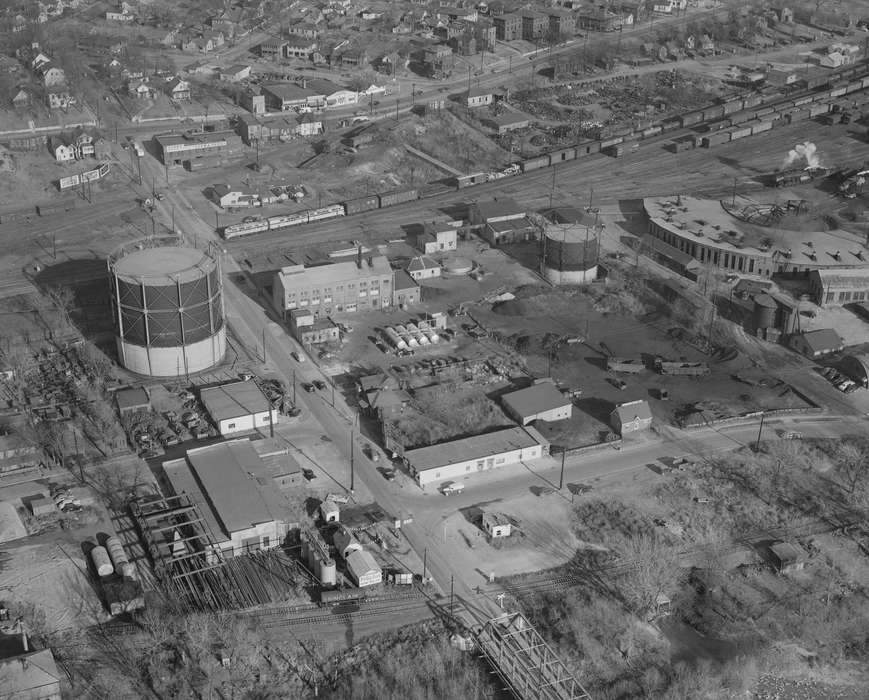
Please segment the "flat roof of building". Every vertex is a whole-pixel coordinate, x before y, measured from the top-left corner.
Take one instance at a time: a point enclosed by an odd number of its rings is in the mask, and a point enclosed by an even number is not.
[[[120,389],[115,392],[115,399],[119,409],[121,411],[150,405],[150,399],[148,394],[144,387],[135,387],[131,388]]]
[[[477,210],[481,218],[486,221],[490,218],[515,215],[516,216],[524,216],[527,211],[511,198],[501,198],[495,200],[479,202],[476,203]]]
[[[532,222],[524,216],[521,218],[514,218],[501,221],[489,222],[485,225],[495,232],[500,233],[511,231],[524,231],[534,226]]]
[[[211,417],[217,422],[224,420],[265,412],[270,409],[270,403],[257,384],[252,380],[234,382],[217,386],[200,389],[200,399]]]
[[[162,148],[171,145],[176,145],[202,143],[221,143],[226,144],[228,136],[233,135],[234,137],[234,132],[228,131],[222,131],[218,132],[203,132],[187,133],[182,135],[172,134],[157,135],[154,138]]]
[[[202,514],[212,526],[217,525],[228,539],[232,533],[248,529],[258,524],[283,520],[279,491],[274,481],[249,440],[234,440],[188,451],[185,459],[179,459],[164,463],[163,467],[176,494],[185,493],[199,505]]]
[[[572,401],[563,394],[549,381],[541,381],[526,388],[505,394],[501,398],[502,402],[516,414],[524,418],[538,414],[542,412],[571,405]]]
[[[393,274],[386,256],[374,256],[369,258],[363,257],[361,267],[357,265],[356,261],[344,261],[308,267],[301,265],[288,266],[281,269],[277,274],[285,288],[296,286],[318,286],[341,283]]]
[[[287,101],[298,100],[305,100],[310,97],[325,97],[325,95],[313,89],[302,87],[294,83],[270,83],[262,86],[262,90],[268,92],[279,99]]]
[[[529,448],[542,443],[537,438],[538,433],[532,434],[527,427],[511,427],[487,433],[429,446],[406,451],[404,456],[417,472],[440,468],[451,464],[490,456],[514,450]]]

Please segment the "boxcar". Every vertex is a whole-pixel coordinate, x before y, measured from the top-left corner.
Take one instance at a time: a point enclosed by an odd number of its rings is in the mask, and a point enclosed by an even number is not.
[[[716,105],[704,109],[703,114],[703,121],[709,121],[719,119],[724,116],[725,112],[724,109],[724,105]]]
[[[765,132],[771,130],[773,125],[771,121],[759,121],[751,125],[751,131],[752,135]]]
[[[723,115],[730,115],[743,109],[743,100],[740,98],[738,98],[724,103],[723,108]]]
[[[752,135],[752,128],[749,126],[746,127],[743,127],[733,130],[730,135],[730,139],[731,141],[743,138]]]
[[[661,130],[663,133],[667,133],[671,131],[679,129],[681,125],[681,119],[678,117],[672,117],[663,121],[661,125]]]
[[[396,205],[402,203],[419,199],[419,193],[417,189],[411,189],[407,190],[400,190],[379,195],[380,207],[382,208]]]
[[[379,198],[376,194],[344,201],[345,214],[351,215],[367,211],[378,209],[380,205]]]
[[[601,148],[601,141],[587,141],[581,143],[576,146],[576,157],[579,158],[586,155],[592,155],[600,152]]]
[[[575,147],[571,146],[571,147],[560,149],[550,152],[550,164],[554,164],[575,159],[577,156]]]
[[[698,111],[682,115],[678,118],[681,126],[683,128],[695,125],[703,121],[704,119],[704,111]]]
[[[526,160],[521,163],[522,171],[527,172],[538,169],[548,167],[551,161],[548,154]]]

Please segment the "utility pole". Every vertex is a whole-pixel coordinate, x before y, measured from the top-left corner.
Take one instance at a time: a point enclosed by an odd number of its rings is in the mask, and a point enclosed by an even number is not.
[[[293,370],[293,401],[294,407],[296,404],[296,372],[294,368]]]
[[[553,197],[556,184],[556,168],[554,164],[552,167],[552,181],[549,198],[549,208],[552,209],[553,205]]]
[[[471,86],[471,74],[472,70],[470,64],[468,67],[468,82],[467,80],[468,86],[468,98],[470,98]]]
[[[754,452],[758,452],[759,450],[760,443],[764,422],[765,416],[765,412],[761,412],[761,419],[759,427],[758,435],[756,440]]]
[[[450,615],[452,616],[454,612],[454,578],[451,573],[450,588]]]
[[[263,328],[262,333],[263,360],[263,364],[267,362],[266,341],[266,333],[265,328]]]
[[[563,487],[564,471],[565,467],[566,449],[563,448],[561,455],[561,468],[559,484],[559,492]]]
[[[354,449],[354,430],[351,426],[350,439],[350,489],[351,495],[354,491],[354,456],[355,458]]]
[[[426,580],[427,564],[427,548],[424,548],[423,568],[422,579],[422,583],[424,584]]]

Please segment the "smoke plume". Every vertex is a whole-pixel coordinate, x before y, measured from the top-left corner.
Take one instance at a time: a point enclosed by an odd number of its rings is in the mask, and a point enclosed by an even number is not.
[[[806,169],[820,167],[820,160],[817,154],[817,147],[812,141],[807,141],[792,148],[782,163],[782,169],[793,167],[797,165],[804,159]]]

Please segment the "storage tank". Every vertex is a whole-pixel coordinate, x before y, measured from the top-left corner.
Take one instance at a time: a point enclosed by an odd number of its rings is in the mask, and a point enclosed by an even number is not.
[[[754,301],[754,322],[755,328],[762,329],[775,327],[775,318],[777,305],[773,298],[767,294],[762,293],[755,296]]]
[[[321,584],[328,587],[335,586],[337,582],[336,562],[330,558],[319,562],[319,575]]]
[[[158,377],[181,376],[209,369],[223,359],[226,343],[220,253],[213,245],[206,251],[185,246],[179,237],[146,239],[121,245],[108,257],[108,267],[117,350],[121,364],[131,372]]]
[[[91,552],[91,557],[97,574],[101,577],[110,576],[114,571],[108,552],[104,547],[96,546]]]
[[[106,541],[106,551],[108,552],[116,571],[120,574],[123,574],[122,568],[124,564],[130,564],[130,559],[124,550],[124,546],[117,537],[110,537]]]
[[[597,275],[597,267],[599,260],[599,243],[592,226],[569,225],[549,228],[545,233],[543,242],[544,274],[546,280],[554,284],[584,284],[594,281]]]
[[[386,327],[384,331],[385,335],[389,341],[396,349],[401,350],[406,349],[407,345],[405,341],[399,336],[395,329],[391,327]]]

